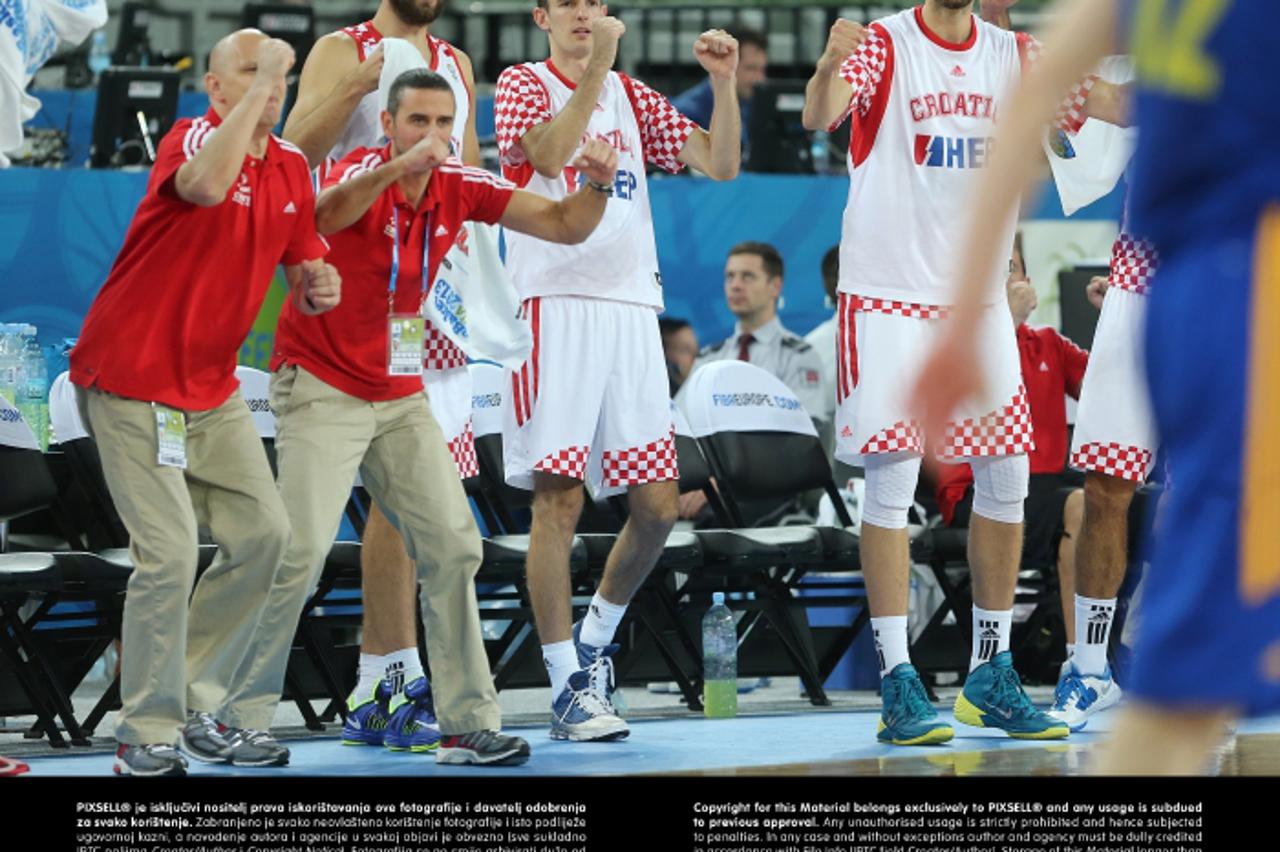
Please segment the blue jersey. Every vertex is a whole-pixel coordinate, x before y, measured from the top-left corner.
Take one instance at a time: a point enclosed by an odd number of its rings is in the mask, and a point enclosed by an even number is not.
[[[1277,27],[1278,4],[1264,0],[1123,0],[1121,24],[1134,56],[1138,82],[1134,121],[1141,130],[1132,176],[1132,210],[1134,231],[1149,236],[1164,257],[1206,238],[1252,231],[1266,205],[1280,200],[1280,152],[1276,151],[1280,127],[1280,31]]]

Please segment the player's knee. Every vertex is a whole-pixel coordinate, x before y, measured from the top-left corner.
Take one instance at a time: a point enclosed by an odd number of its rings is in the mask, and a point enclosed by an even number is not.
[[[1063,522],[1064,536],[1072,538],[1077,537],[1083,521],[1084,505],[1084,489],[1074,489],[1069,494],[1064,504],[1063,513]]]
[[[970,460],[974,481],[973,513],[989,520],[1011,524],[1021,523],[1024,518],[1024,506],[1029,486],[1029,461],[1027,455],[1012,455]]]
[[[670,487],[655,488],[642,500],[634,500],[634,491],[630,507],[630,517],[646,535],[665,537],[674,526],[679,517],[678,489],[671,482]]]
[[[575,531],[583,506],[583,490],[580,483],[574,482],[574,486],[536,491],[532,505],[533,521],[540,524],[550,524],[560,531],[571,535]]]
[[[1137,483],[1122,478],[1094,472],[1090,472],[1085,478],[1084,497],[1086,512],[1094,517],[1113,516],[1124,516],[1127,511],[1137,487]]]
[[[910,507],[913,502],[921,465],[922,457],[901,453],[879,456],[867,456],[864,461],[865,479],[865,497],[861,515],[862,521],[884,529],[906,529]]]

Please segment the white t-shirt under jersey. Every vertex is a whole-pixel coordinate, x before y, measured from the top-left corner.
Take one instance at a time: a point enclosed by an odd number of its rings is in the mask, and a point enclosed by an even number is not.
[[[696,125],[672,106],[666,97],[616,71],[609,73],[583,139],[605,139],[619,152],[613,193],[601,222],[584,243],[569,246],[551,243],[508,230],[506,264],[521,298],[558,295],[584,296],[641,304],[662,310],[663,298],[645,171],[646,162],[673,174],[682,168],[677,157]],[[519,186],[556,201],[577,190],[579,175],[569,166],[554,180],[535,173],[519,144],[529,128],[549,122],[564,109],[576,87],[550,61],[512,66],[500,74],[495,99],[496,136],[505,176]]]
[[[962,44],[948,43],[927,28],[919,7],[881,19],[869,25],[869,38],[843,63],[839,74],[854,87],[848,108],[832,129],[851,115],[854,124],[848,157],[850,188],[842,226],[839,291],[872,299],[923,305],[946,305],[951,298],[981,172],[990,159],[997,121],[1026,65],[1040,50],[1032,37],[1003,30],[973,17],[970,40]],[[987,304],[1003,301],[1008,257],[992,259]],[[1058,124],[1073,132],[1083,122],[1078,113],[1089,88],[1085,84],[1072,91],[1078,102],[1065,103]],[[1000,245],[1012,246],[1017,219],[1014,209],[1004,221],[989,224],[1001,231]]]

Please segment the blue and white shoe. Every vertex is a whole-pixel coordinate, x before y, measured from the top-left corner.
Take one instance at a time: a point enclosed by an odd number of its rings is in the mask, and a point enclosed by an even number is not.
[[[1082,731],[1087,725],[1090,717],[1117,704],[1121,700],[1122,692],[1115,680],[1108,665],[1102,675],[1084,675],[1077,670],[1073,662],[1069,661],[1065,664],[1056,688],[1054,700],[1046,714],[1067,725],[1072,732]]]
[[[617,716],[608,698],[596,688],[595,679],[598,673],[588,669],[575,672],[571,675],[565,687],[552,703],[551,739],[579,741],[605,741],[621,739],[629,736],[629,726]]]
[[[914,667],[907,662],[897,665],[883,680],[881,689],[883,706],[876,737],[879,741],[896,745],[923,745],[943,743],[953,739],[953,728],[939,718]]]
[[[384,741],[385,747],[393,751],[429,752],[435,749],[440,745],[441,733],[435,714],[430,687],[425,677],[418,677],[406,685],[403,692],[395,694],[391,699],[389,706],[390,713]]]
[[[608,707],[611,714],[621,717],[621,713],[616,702],[616,683],[614,670],[613,657],[620,649],[620,645],[592,646],[581,642],[580,637],[582,623],[578,622],[573,625],[572,636],[576,651],[580,668],[591,673],[592,685]]]
[[[1041,740],[1066,738],[1070,732],[1066,724],[1035,708],[1026,694],[1013,667],[1011,653],[1006,650],[971,672],[955,702],[954,713],[958,722],[978,727],[991,727],[1003,729],[1011,738]]]
[[[362,745],[383,746],[389,718],[390,687],[383,681],[379,681],[370,696],[359,701],[354,693],[347,698],[348,711],[342,731],[342,744],[347,745]]]

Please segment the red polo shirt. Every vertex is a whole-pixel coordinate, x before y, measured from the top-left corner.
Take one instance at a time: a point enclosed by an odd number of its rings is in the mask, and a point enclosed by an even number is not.
[[[1064,469],[1068,450],[1065,395],[1078,400],[1089,354],[1051,327],[1032,328],[1024,323],[1016,329],[1023,381],[1027,392],[1036,447],[1030,455],[1030,474],[1057,473]],[[950,525],[955,507],[974,478],[968,464],[940,465],[936,497],[945,522]]]
[[[394,313],[419,314],[423,300],[422,283],[423,239],[429,233],[427,281],[434,282],[439,264],[456,239],[465,220],[494,223],[503,215],[516,186],[483,170],[467,166],[452,157],[433,171],[423,198],[416,210],[405,198],[397,183],[385,190],[357,222],[327,237],[332,247],[328,259],[342,275],[342,300],[338,307],[317,317],[306,316],[286,303],[275,336],[275,350],[270,368],[294,363],[346,394],[371,402],[398,399],[424,390],[420,376],[387,376],[388,322],[393,237],[400,240],[398,285],[394,292]],[[357,148],[329,171],[324,189],[360,176],[381,166],[393,156],[389,145],[382,148]],[[397,214],[400,234],[394,233]]]
[[[183,410],[200,411],[219,407],[239,387],[234,374],[239,349],[252,327],[279,263],[291,265],[326,255],[327,247],[315,231],[314,194],[305,156],[295,146],[271,136],[263,159],[246,156],[239,178],[222,203],[205,208],[182,200],[175,189],[176,171],[196,155],[221,122],[212,109],[202,118],[179,120],[160,142],[146,193],[128,229],[122,249],[86,317],[71,357],[71,381],[133,399],[158,402]]]

